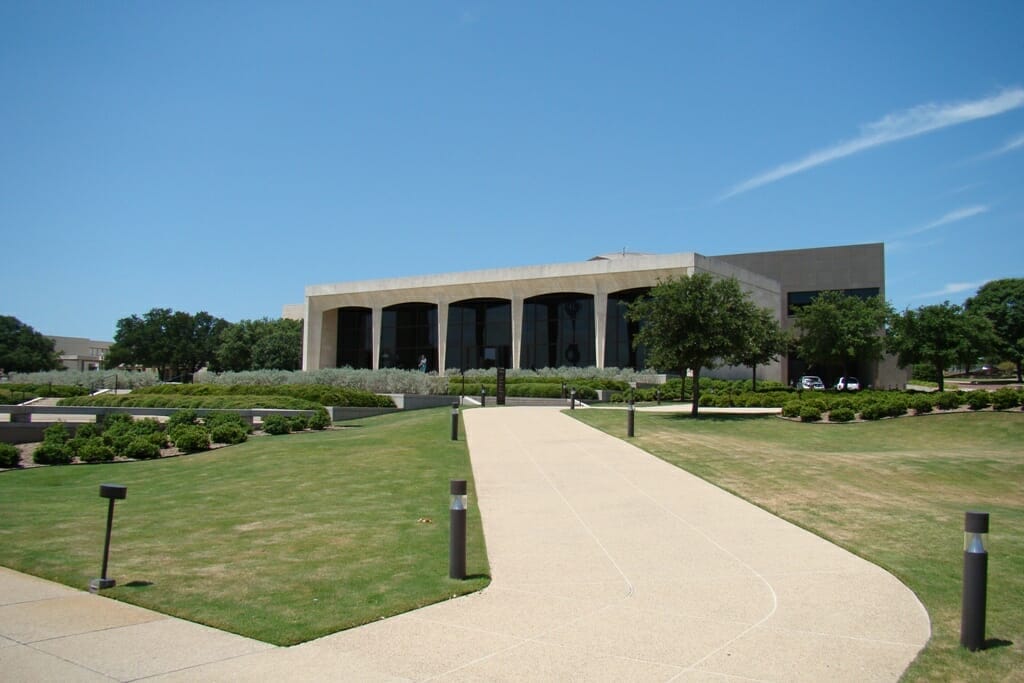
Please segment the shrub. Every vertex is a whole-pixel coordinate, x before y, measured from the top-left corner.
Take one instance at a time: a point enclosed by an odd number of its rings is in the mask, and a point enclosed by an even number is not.
[[[931,397],[925,394],[919,394],[914,396],[910,400],[910,406],[918,415],[933,412],[933,401]]]
[[[991,400],[993,408],[997,410],[1006,410],[1011,409],[1020,404],[1020,399],[1017,391],[1008,387],[1004,387],[991,394]]]
[[[939,393],[934,402],[934,406],[941,410],[956,410],[962,403],[963,396],[961,392],[957,391],[958,392],[943,392]]]
[[[70,435],[64,422],[57,422],[48,427],[44,431],[44,442],[56,444],[65,444],[70,440]]]
[[[210,437],[213,442],[228,444],[232,445],[245,442],[248,438],[246,429],[240,425],[223,422],[213,426],[210,430]]]
[[[187,453],[200,451],[209,449],[210,445],[210,433],[205,427],[198,425],[182,424],[171,429],[168,433],[170,439],[179,450]]]
[[[855,414],[851,406],[842,406],[837,408],[833,408],[829,415],[829,421],[834,422],[848,422],[854,420]]]
[[[126,413],[113,413],[102,416],[103,432],[108,432],[112,430],[117,431],[128,431],[134,422],[134,418],[130,415]]]
[[[167,448],[169,444],[169,440],[166,432],[160,431],[147,434],[145,438],[152,443],[159,449]]]
[[[861,411],[861,418],[864,420],[878,420],[888,415],[888,407],[884,404],[880,402],[871,402],[863,405]]]
[[[140,460],[154,459],[160,457],[160,448],[145,436],[137,436],[129,442],[126,448],[120,454],[125,457]]]
[[[295,432],[298,431],[304,431],[308,425],[308,420],[306,416],[302,415],[293,415],[287,417],[291,431]]]
[[[783,406],[782,415],[791,418],[800,416],[802,404],[799,400],[793,400],[788,402]]]
[[[239,413],[235,412],[218,412],[208,414],[204,419],[204,425],[212,431],[217,427],[223,425],[240,427],[246,433],[250,433],[252,430],[250,422]]]
[[[0,467],[5,468],[15,468],[20,466],[20,452],[14,445],[6,443],[0,443]]]
[[[983,390],[976,390],[968,393],[967,398],[966,396],[968,406],[972,410],[981,410],[991,405],[991,400],[988,392]]]
[[[79,449],[78,456],[81,461],[89,463],[108,462],[113,461],[115,457],[115,450],[105,444],[99,439],[93,438],[87,440]]]
[[[143,436],[154,433],[162,433],[165,427],[157,420],[153,418],[145,418],[143,419],[134,421],[130,428],[130,433],[140,436]]]
[[[800,420],[803,422],[812,422],[821,420],[821,411],[817,404],[811,403],[803,405],[800,410]]]
[[[900,394],[896,394],[891,396],[890,396],[885,405],[886,407],[886,414],[891,417],[898,417],[906,414],[909,404],[906,398]]]
[[[263,419],[263,431],[271,435],[287,434],[291,431],[290,422],[287,418],[281,415],[269,415]]]
[[[45,465],[63,465],[70,464],[72,457],[71,451],[66,444],[53,442],[45,442],[45,441],[37,447],[33,454],[33,460],[36,464]]]
[[[178,426],[183,426],[198,425],[198,416],[194,409],[183,409],[172,414],[168,421],[168,431]]]
[[[325,410],[314,413],[308,420],[309,428],[316,430],[323,430],[332,424],[330,418]]]
[[[98,436],[101,432],[100,426],[92,422],[79,424],[75,434],[76,438],[80,438],[87,439]]]

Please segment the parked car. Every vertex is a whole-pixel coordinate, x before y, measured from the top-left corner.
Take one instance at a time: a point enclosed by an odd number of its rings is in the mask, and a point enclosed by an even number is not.
[[[840,377],[835,386],[836,391],[859,391],[860,387],[859,380],[855,377]]]
[[[802,376],[799,381],[799,388],[813,390],[823,390],[826,388],[822,380],[817,376]]]

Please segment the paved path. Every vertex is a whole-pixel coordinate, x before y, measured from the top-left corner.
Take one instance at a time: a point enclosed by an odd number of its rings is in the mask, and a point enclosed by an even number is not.
[[[0,569],[0,679],[11,680],[286,680],[377,680],[884,681],[896,680],[930,636],[926,611],[908,589],[882,570],[619,440],[603,435],[550,408],[494,408],[463,412],[477,485],[470,502],[480,504],[494,581],[485,591],[289,648],[274,647]]]

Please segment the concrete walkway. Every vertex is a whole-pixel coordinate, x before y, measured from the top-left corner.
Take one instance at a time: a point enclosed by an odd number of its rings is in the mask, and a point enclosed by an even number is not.
[[[275,680],[396,680],[865,681],[895,681],[930,636],[929,617],[914,595],[886,572],[623,442],[589,428],[551,408],[491,408],[464,412],[477,489],[469,498],[481,508],[494,581],[485,591],[290,648],[275,647],[0,569],[0,678],[7,680],[159,680],[182,681]]]

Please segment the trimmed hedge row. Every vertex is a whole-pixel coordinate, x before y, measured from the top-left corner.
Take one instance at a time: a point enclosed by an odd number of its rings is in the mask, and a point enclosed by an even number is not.
[[[876,420],[888,417],[897,417],[912,412],[919,415],[939,411],[957,410],[965,405],[972,410],[980,410],[990,406],[997,410],[1009,410],[1024,405],[1024,391],[1006,387],[992,393],[985,390],[925,393],[886,391],[866,391],[850,395],[804,392],[801,396],[791,395],[790,400],[783,404],[783,417],[799,418],[803,421],[813,421],[813,413],[817,413],[819,419],[827,413],[830,422],[847,422],[858,416],[863,420]]]
[[[140,388],[131,393],[142,395],[173,395],[194,397],[229,396],[284,396],[317,403],[323,406],[368,407],[394,407],[394,403],[390,398],[355,388],[317,384],[285,384],[279,385],[205,384],[170,385],[166,384]]]
[[[90,391],[84,387],[70,385],[27,383],[5,383],[0,386],[0,404],[6,404],[19,403],[39,397],[55,397],[59,398],[88,395]]]
[[[185,409],[204,408],[231,409],[235,410],[257,408],[307,410],[323,410],[323,406],[318,402],[285,396],[275,395],[210,396],[161,395],[157,394],[143,395],[133,393],[123,395],[104,395],[61,399],[58,405],[68,407],[128,407]]]

